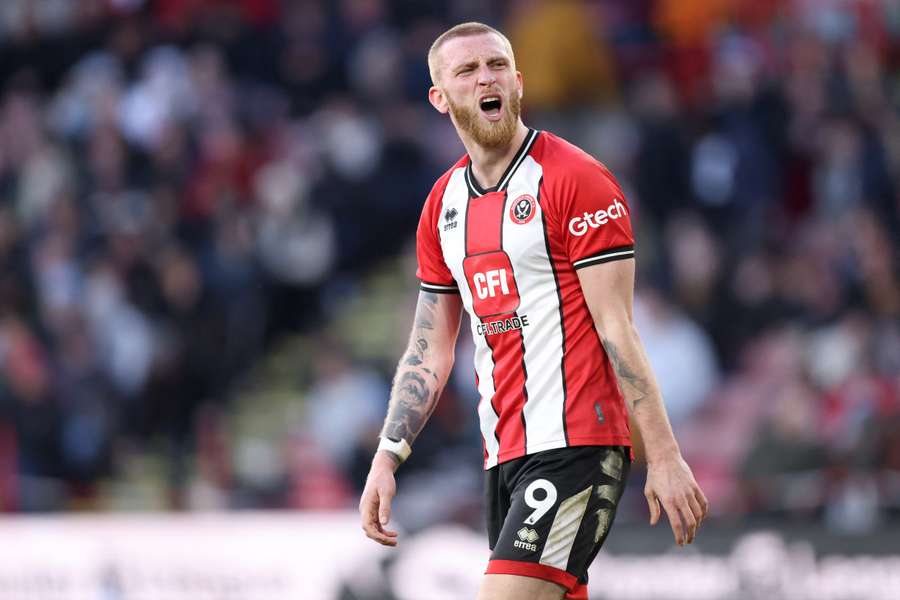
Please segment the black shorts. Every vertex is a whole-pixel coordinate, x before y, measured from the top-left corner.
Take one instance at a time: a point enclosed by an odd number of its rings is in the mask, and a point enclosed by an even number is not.
[[[630,468],[630,449],[622,446],[581,446],[563,448],[541,452],[500,464],[486,472],[487,519],[491,556],[486,573],[497,573],[529,576],[552,581],[566,587],[570,597],[586,597],[587,570],[606,538],[615,515]]]

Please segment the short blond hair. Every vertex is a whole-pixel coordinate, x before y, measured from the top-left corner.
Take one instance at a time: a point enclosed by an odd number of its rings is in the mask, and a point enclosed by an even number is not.
[[[508,38],[500,31],[488,25],[478,22],[465,22],[457,25],[449,29],[437,37],[430,48],[427,59],[430,76],[433,84],[437,85],[439,67],[437,58],[437,54],[440,48],[448,41],[455,38],[479,35],[488,33],[497,35],[502,41],[506,47],[510,55],[510,59],[514,62],[514,56],[512,46]]]

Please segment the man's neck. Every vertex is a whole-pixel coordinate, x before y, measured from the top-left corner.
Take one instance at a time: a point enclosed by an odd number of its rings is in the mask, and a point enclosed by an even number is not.
[[[522,145],[528,133],[528,128],[519,120],[517,125],[516,132],[508,145],[498,148],[487,148],[478,144],[466,136],[460,136],[471,160],[473,174],[480,185],[485,188],[490,188],[496,186],[515,154]]]

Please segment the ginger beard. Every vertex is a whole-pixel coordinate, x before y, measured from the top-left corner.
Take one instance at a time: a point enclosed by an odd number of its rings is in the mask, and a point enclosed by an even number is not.
[[[503,98],[502,106],[503,118],[498,121],[492,122],[485,119],[479,113],[479,108],[473,109],[454,102],[449,94],[445,94],[451,115],[458,128],[474,140],[480,146],[488,148],[498,148],[509,144],[515,134],[521,110],[520,96],[515,92],[508,97]]]

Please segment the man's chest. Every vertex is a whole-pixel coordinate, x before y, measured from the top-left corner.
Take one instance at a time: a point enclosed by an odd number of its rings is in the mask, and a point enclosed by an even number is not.
[[[444,259],[462,293],[467,309],[482,319],[516,312],[528,297],[528,290],[552,273],[548,250],[546,220],[542,207],[540,167],[524,165],[505,190],[475,195],[464,185],[449,185],[445,195],[438,226]]]

